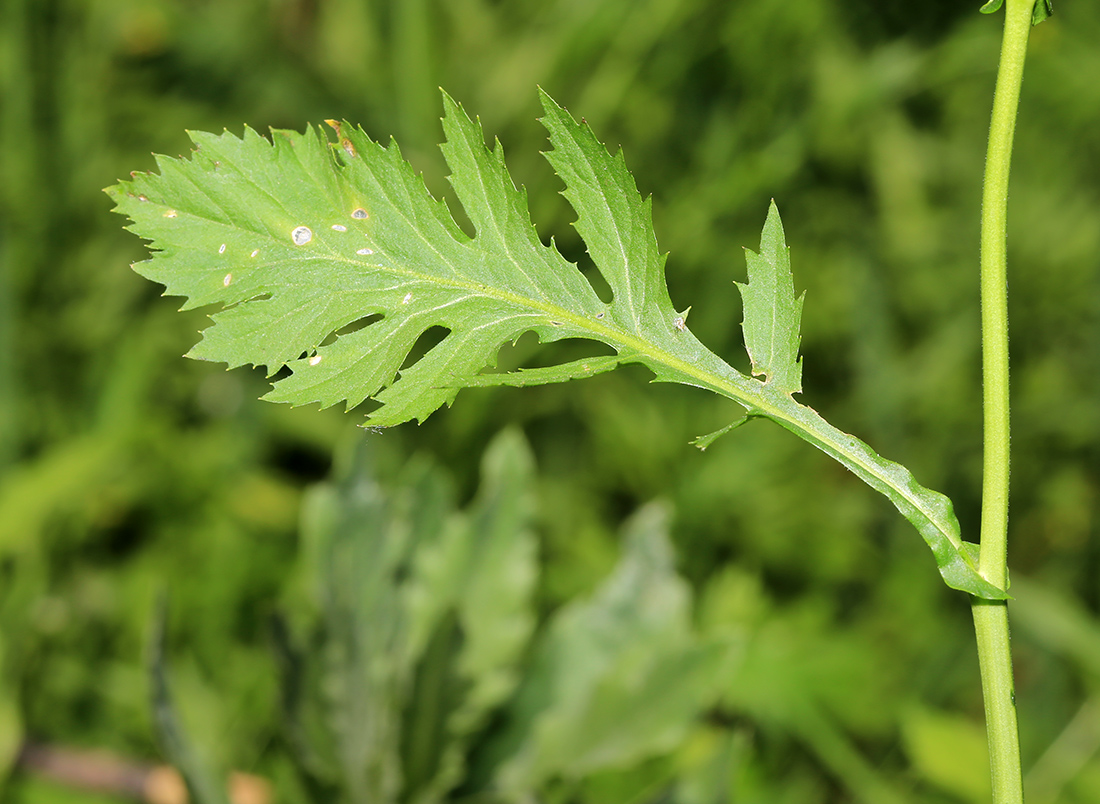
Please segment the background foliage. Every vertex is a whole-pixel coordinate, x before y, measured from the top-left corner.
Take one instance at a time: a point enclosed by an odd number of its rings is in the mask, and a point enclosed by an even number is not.
[[[590,124],[604,142],[622,145],[642,193],[651,193],[674,304],[692,307],[692,330],[719,354],[740,355],[740,306],[731,280],[743,278],[741,246],[755,246],[770,197],[782,207],[798,288],[808,291],[803,326],[805,401],[954,499],[965,532],[976,533],[980,463],[976,252],[981,173],[1000,23],[956,2],[620,0],[547,2],[310,0],[2,0],[0,21],[0,759],[10,760],[22,736],[155,757],[142,654],[157,593],[169,587],[175,691],[196,735],[229,765],[278,778],[287,759],[279,725],[275,665],[265,626],[295,568],[301,491],[327,474],[335,446],[354,437],[353,416],[259,404],[262,376],[179,360],[204,324],[202,311],[184,315],[127,267],[143,253],[98,191],[133,169],[151,169],[150,150],[174,155],[189,148],[184,129],[297,127],[329,117],[359,121],[376,139],[393,135],[436,193],[447,195],[438,151],[441,84],[504,143],[513,174],[527,186],[538,229],[584,263],[557,180],[542,162],[536,83]],[[720,703],[688,742],[708,757],[722,744],[735,801],[982,801],[980,702],[968,607],[941,584],[920,540],[884,500],[797,439],[758,421],[700,453],[688,441],[729,421],[732,406],[680,387],[647,386],[645,371],[628,369],[567,386],[465,391],[451,410],[376,437],[379,471],[395,475],[411,454],[428,453],[456,478],[460,500],[473,493],[482,450],[505,422],[521,428],[534,449],[540,565],[536,594],[543,615],[597,588],[619,558],[621,522],[656,496],[669,502],[679,570],[694,586],[696,626],[705,634],[734,633],[746,646]],[[1017,135],[1009,241],[1015,420],[1011,542],[1018,690],[1031,801],[1100,799],[1100,730],[1094,716],[1100,671],[1100,541],[1096,540],[1100,465],[1100,70],[1100,9],[1070,0],[1033,33]],[[16,775],[6,793],[12,801],[74,801]]]

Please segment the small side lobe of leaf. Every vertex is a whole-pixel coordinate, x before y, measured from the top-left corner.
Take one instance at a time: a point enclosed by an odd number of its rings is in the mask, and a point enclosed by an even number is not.
[[[748,272],[748,284],[737,283],[744,303],[744,319],[743,326],[746,348],[751,359],[753,375],[766,376],[766,383],[788,394],[801,392],[801,360],[798,355],[800,320],[804,296],[795,296],[788,249],[786,245],[782,224],[776,205],[772,200],[762,234],[759,254],[745,249]]]
[[[583,239],[589,254],[615,295],[611,317],[626,331],[649,335],[657,328],[655,318],[663,316],[663,328],[667,329],[676,319],[664,275],[665,255],[660,254],[652,221],[651,201],[642,197],[620,151],[613,157],[586,124],[577,122],[545,93],[539,92],[546,115],[540,120],[548,131],[553,149],[543,154],[566,186],[562,192],[579,216],[573,225]]]
[[[699,436],[692,440],[691,444],[704,451],[710,446],[720,437],[728,433],[746,423],[750,417],[746,415],[739,418],[727,425],[717,430],[707,434]]]

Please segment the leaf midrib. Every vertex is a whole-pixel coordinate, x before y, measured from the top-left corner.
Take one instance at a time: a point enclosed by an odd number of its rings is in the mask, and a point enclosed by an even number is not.
[[[865,461],[862,455],[826,433],[807,427],[803,421],[787,412],[767,395],[755,392],[750,383],[766,388],[767,384],[741,375],[723,362],[730,374],[741,379],[742,383],[702,369],[636,334],[613,327],[555,304],[544,302],[480,283],[438,277],[395,266],[372,264],[378,268],[425,283],[480,294],[515,307],[526,308],[545,314],[550,322],[555,321],[593,335],[592,339],[608,344],[627,359],[645,358],[642,362],[650,362],[664,366],[681,375],[698,381],[694,384],[708,388],[743,405],[748,409],[783,423],[791,429],[806,435],[808,441],[824,444],[898,494],[923,515],[958,551],[962,542],[909,490],[896,484],[872,462]],[[333,251],[334,258],[352,265],[361,264]],[[800,405],[787,395],[791,405]],[[609,308],[614,309],[614,301]]]
[[[553,303],[534,299],[496,287],[460,279],[458,267],[433,242],[419,231],[401,207],[390,198],[392,209],[452,273],[451,279],[419,272],[390,264],[366,263],[372,267],[410,280],[485,296],[515,307],[531,309],[547,316],[547,323],[560,322],[611,346],[625,359],[661,365],[694,382],[687,383],[710,389],[805,436],[810,442],[825,445],[906,500],[958,550],[962,548],[960,540],[907,489],[896,484],[873,463],[828,434],[811,428],[753,387],[766,388],[767,383],[744,376],[707,350],[730,374],[725,376],[704,370],[636,334],[616,328]],[[607,204],[607,197],[589,158],[585,162],[592,188]],[[330,259],[361,269],[364,263],[346,256],[325,243]],[[639,312],[633,304],[626,304],[630,319],[636,328],[640,328]],[[614,233],[621,259],[626,260],[625,245],[617,228]],[[482,248],[476,237],[466,242],[454,241],[461,248]],[[520,262],[506,247],[504,258],[522,272]],[[624,289],[629,298],[633,293],[631,283],[627,280]],[[498,236],[502,233],[496,215],[492,218]],[[613,301],[607,310],[622,310]],[[776,337],[774,312],[771,338]],[[791,406],[800,406],[788,394]],[[381,191],[389,197],[389,191],[383,186]],[[271,237],[270,232],[256,232]],[[421,309],[420,315],[431,311]]]

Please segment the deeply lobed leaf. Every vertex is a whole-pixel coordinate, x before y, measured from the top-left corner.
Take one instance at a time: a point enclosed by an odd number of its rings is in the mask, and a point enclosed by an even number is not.
[[[157,158],[161,174],[140,174],[108,190],[137,233],[152,241],[155,257],[134,267],[144,275],[165,285],[167,294],[188,297],[184,306],[223,305],[190,356],[239,364],[265,365],[271,373],[290,367],[266,398],[282,402],[356,405],[369,397],[383,404],[368,417],[371,425],[386,426],[425,418],[468,386],[557,382],[606,371],[623,362],[641,362],[660,380],[704,387],[740,403],[750,416],[772,419],[829,454],[891,500],[927,540],[947,585],[981,597],[1004,598],[1006,593],[979,576],[946,497],[919,485],[906,468],[886,460],[791,397],[802,389],[798,331],[803,299],[795,296],[781,220],[772,204],[757,253],[747,252],[749,281],[742,285],[746,345],[759,381],[736,371],[697,340],[671,302],[652,224],[650,202],[641,198],[621,154],[612,156],[589,130],[543,93],[544,122],[554,148],[546,156],[565,184],[564,194],[578,214],[576,226],[614,297],[605,304],[579,270],[537,237],[525,200],[508,175],[500,145],[486,149],[480,126],[444,93],[444,151],[456,195],[474,226],[475,236],[466,235],[405,162],[395,142],[384,148],[347,123],[334,123],[336,144],[311,127],[302,134],[275,130],[271,143],[247,128],[243,136],[192,134],[197,147],[190,159]],[[493,372],[499,347],[530,331],[544,342],[577,337],[609,345],[614,354],[541,368]],[[443,337],[419,356],[418,343],[442,329]],[[725,430],[699,440],[705,446]]]

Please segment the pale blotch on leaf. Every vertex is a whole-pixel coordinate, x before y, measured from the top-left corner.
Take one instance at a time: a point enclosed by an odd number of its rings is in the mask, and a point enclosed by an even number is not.
[[[340,232],[347,232],[347,227],[341,224],[333,224],[331,227],[332,230]]]
[[[178,214],[176,210],[170,209],[164,213],[164,218],[176,218]]]
[[[250,257],[255,258],[259,253],[259,249],[256,249],[252,251]]]
[[[373,249],[367,248],[362,248],[357,250],[357,254],[362,255],[370,255],[374,253]]]
[[[362,208],[356,208],[351,214],[351,218],[359,220],[364,220],[368,218],[368,214],[366,210]]]
[[[138,200],[142,202],[148,202],[149,199],[143,194],[142,194],[138,196]]]
[[[312,239],[313,234],[310,228],[303,226],[298,226],[291,233],[292,240],[295,245],[304,245],[310,242]]]
[[[223,286],[227,287],[231,284],[233,277],[232,273],[227,273],[223,279]]]
[[[692,307],[688,307],[684,312],[675,318],[673,324],[675,329],[679,332],[686,332],[686,321]]]
[[[309,360],[309,365],[314,366],[318,365],[322,360],[322,355],[313,355]]]
[[[218,252],[220,254],[224,254],[226,250],[227,246],[224,242],[223,244],[220,245]]]
[[[408,292],[404,297],[401,303],[404,304],[408,304],[411,300],[413,296],[412,292]]]

